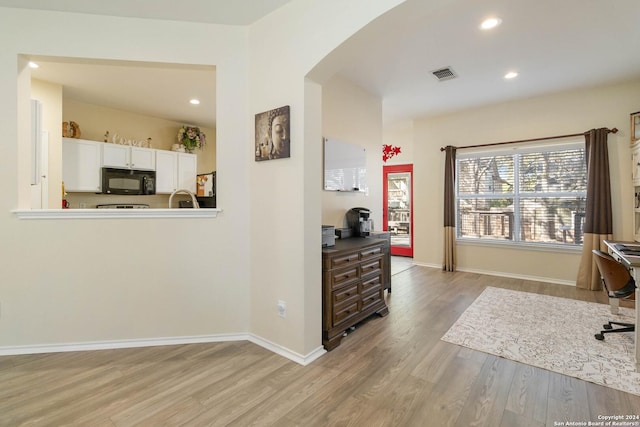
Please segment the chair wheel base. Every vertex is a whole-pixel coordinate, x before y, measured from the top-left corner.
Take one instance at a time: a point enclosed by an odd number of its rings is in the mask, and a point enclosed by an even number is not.
[[[604,335],[600,333],[596,334],[595,335],[595,339],[600,340],[604,340]]]

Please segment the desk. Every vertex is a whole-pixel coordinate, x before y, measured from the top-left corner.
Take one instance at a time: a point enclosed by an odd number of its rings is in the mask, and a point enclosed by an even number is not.
[[[616,248],[615,244],[623,244],[626,246],[637,246],[640,251],[640,243],[634,242],[610,241],[605,240],[604,242],[608,248],[608,252],[618,261],[626,265],[629,269],[636,282],[636,285],[640,284],[640,256],[631,256],[623,254]],[[635,352],[636,364],[640,367],[640,310],[638,306],[640,302],[640,287],[636,289],[636,318],[635,341]]]

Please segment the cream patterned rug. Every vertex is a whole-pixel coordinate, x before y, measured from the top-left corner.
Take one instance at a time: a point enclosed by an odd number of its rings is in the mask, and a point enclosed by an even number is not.
[[[613,316],[608,305],[503,289],[487,287],[441,339],[448,342],[577,378],[640,396],[640,374],[636,368],[634,354],[634,333],[605,334],[605,341],[598,341],[594,337],[610,319],[633,323],[635,319],[634,309],[620,308],[620,315]]]

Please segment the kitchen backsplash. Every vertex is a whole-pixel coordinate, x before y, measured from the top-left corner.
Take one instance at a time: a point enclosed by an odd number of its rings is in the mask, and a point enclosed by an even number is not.
[[[67,199],[70,209],[77,209],[82,208],[93,209],[99,204],[131,204],[135,203],[146,204],[151,208],[168,208],[169,194],[161,194],[141,196],[125,196],[85,193],[67,193]],[[172,203],[174,208],[177,208],[180,200],[191,200],[189,196],[182,194],[176,194],[173,199]]]

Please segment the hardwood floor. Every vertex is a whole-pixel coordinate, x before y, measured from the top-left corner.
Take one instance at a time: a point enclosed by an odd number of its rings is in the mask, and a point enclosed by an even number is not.
[[[391,274],[394,275],[399,273],[412,267],[413,267],[413,257],[395,256],[391,256]]]
[[[562,422],[599,421],[598,415],[640,415],[640,397],[443,342],[439,339],[487,285],[591,301],[605,302],[604,293],[579,290],[572,287],[465,273],[445,273],[435,269],[416,266],[393,276],[393,291],[386,299],[391,313],[386,318],[372,317],[343,339],[342,344],[307,367],[300,366],[249,342],[238,342],[0,357],[0,426],[40,425],[117,426],[179,426],[505,426],[553,426]]]

